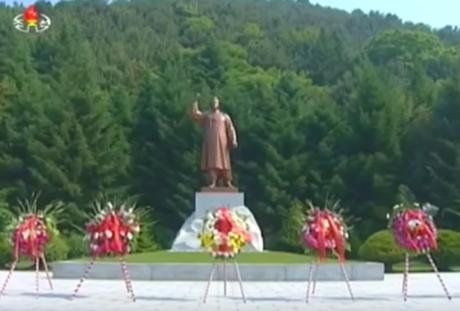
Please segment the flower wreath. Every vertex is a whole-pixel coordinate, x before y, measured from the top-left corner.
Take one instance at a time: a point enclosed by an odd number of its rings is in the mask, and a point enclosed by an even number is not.
[[[32,200],[19,201],[19,212],[7,229],[10,234],[13,251],[13,256],[16,261],[21,255],[35,261],[44,255],[47,246],[52,237],[58,235],[57,224],[55,216],[61,210],[62,204],[60,203],[48,204],[42,212],[37,209],[37,202],[39,195],[33,195]]]
[[[301,231],[304,246],[316,252],[321,262],[326,259],[328,250],[337,256],[340,261],[344,261],[347,247],[348,232],[349,230],[341,214],[341,211],[335,213],[334,209],[338,206],[338,201],[334,206],[332,210],[326,208],[322,210],[322,209],[313,206],[311,202],[307,202],[309,206],[306,219]]]
[[[393,213],[386,216],[390,219],[389,223],[389,227],[392,231],[395,240],[398,245],[408,251],[419,253],[426,253],[433,249],[437,249],[437,231],[433,219],[434,214],[437,212],[438,208],[428,203],[421,205],[418,203],[404,203],[393,206]]]
[[[212,212],[208,212],[204,219],[203,229],[199,236],[201,242],[201,246],[209,251],[215,258],[231,258],[240,252],[245,245],[251,242],[251,237],[248,230],[248,224],[245,218],[244,218],[235,211],[228,208],[219,208]]]
[[[93,257],[115,255],[124,255],[130,252],[136,238],[140,231],[140,226],[137,219],[137,216],[134,211],[134,206],[129,206],[125,203],[119,205],[115,205],[108,201],[103,207],[99,202],[95,204],[96,210],[95,214],[91,220],[86,226],[86,234],[85,239],[89,241],[90,252]]]

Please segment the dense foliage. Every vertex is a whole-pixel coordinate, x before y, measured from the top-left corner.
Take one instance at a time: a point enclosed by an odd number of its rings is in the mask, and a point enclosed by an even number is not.
[[[52,27],[43,34],[24,34],[13,29],[11,21],[23,8],[0,5],[0,198],[2,207],[12,204],[16,197],[24,197],[34,191],[41,191],[43,201],[59,199],[74,207],[68,210],[74,223],[81,226],[84,222],[77,210],[89,210],[89,203],[102,192],[139,196],[141,204],[152,206],[150,212],[160,244],[167,248],[184,220],[193,211],[194,194],[202,183],[198,169],[200,150],[200,131],[190,120],[191,103],[197,92],[201,94],[201,107],[205,108],[213,95],[221,96],[223,108],[234,120],[241,144],[234,154],[236,183],[245,193],[247,206],[254,212],[269,246],[276,247],[286,209],[299,199],[322,202],[329,193],[342,199],[342,205],[358,218],[353,239],[362,241],[370,234],[385,227],[388,208],[394,205],[400,186],[409,188],[421,202],[427,200],[443,209],[459,210],[460,186],[460,31],[448,27],[435,32],[425,25],[404,24],[394,15],[350,13],[311,5],[308,1],[266,0],[146,0],[88,1],[61,2],[54,6],[42,1],[37,8],[52,18]],[[436,220],[441,227],[460,228],[460,219],[440,217]]]

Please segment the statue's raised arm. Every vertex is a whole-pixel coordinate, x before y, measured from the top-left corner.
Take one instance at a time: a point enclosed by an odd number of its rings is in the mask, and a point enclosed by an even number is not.
[[[199,109],[197,100],[195,100],[192,106],[192,118],[193,120],[201,125],[203,125],[205,117],[205,116]]]

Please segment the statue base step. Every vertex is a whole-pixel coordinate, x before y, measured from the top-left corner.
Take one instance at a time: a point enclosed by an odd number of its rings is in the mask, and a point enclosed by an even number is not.
[[[208,187],[202,187],[201,190],[201,192],[221,193],[236,193],[238,192],[238,188],[222,187],[212,187],[214,188]]]

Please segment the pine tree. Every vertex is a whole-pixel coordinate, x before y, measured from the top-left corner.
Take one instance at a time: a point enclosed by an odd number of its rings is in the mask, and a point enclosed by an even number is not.
[[[428,194],[428,198],[442,209],[447,208],[458,210],[458,204],[460,201],[460,124],[459,120],[460,114],[460,105],[458,101],[460,94],[460,75],[458,74],[445,83],[442,87],[438,101],[434,109],[432,123],[432,136],[431,148],[428,152],[428,160],[426,164],[427,183],[423,187],[424,191]],[[444,223],[450,226],[457,222],[454,220],[445,219]]]
[[[175,233],[180,227],[185,219],[193,213],[193,193],[199,189],[199,174],[198,170],[199,148],[199,135],[190,117],[190,107],[193,96],[181,82],[177,75],[181,75],[180,66],[168,65],[169,69],[166,69],[164,75],[158,76],[146,73],[137,104],[138,109],[135,128],[133,132],[134,168],[134,191],[141,196],[145,203],[153,207],[155,216],[163,230],[164,236],[158,236],[159,242],[165,246],[172,242]]]
[[[370,64],[357,72],[358,83],[355,91],[351,95],[347,104],[348,124],[350,131],[346,143],[345,158],[341,165],[341,174],[346,185],[349,190],[344,199],[350,206],[352,213],[361,217],[363,221],[360,226],[361,232],[372,233],[378,225],[383,226],[385,219],[385,206],[393,206],[400,181],[397,176],[401,166],[401,158],[400,137],[406,123],[407,113],[407,107],[401,95],[401,90],[387,77],[381,74]]]
[[[54,65],[59,67],[54,73],[57,87],[53,89],[54,94],[45,106],[45,116],[37,126],[34,136],[34,140],[29,145],[32,155],[29,169],[34,183],[47,194],[53,198],[58,197],[84,205],[101,192],[119,191],[119,186],[125,186],[128,181],[124,180],[128,174],[130,157],[128,144],[122,128],[117,124],[110,110],[109,97],[98,85],[97,67],[89,43],[76,37],[71,37],[72,29],[70,24],[68,29],[63,29],[62,37],[67,47],[56,52]]]

